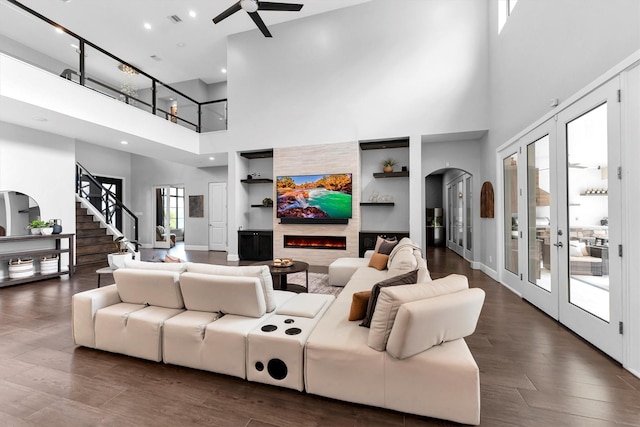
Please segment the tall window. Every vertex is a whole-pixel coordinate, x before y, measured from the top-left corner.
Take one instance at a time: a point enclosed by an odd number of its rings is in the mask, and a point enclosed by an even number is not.
[[[178,187],[170,187],[170,229],[174,230],[177,229],[184,229],[184,188]]]

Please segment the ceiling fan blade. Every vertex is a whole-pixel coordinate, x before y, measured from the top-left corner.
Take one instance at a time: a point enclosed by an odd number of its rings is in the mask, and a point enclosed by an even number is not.
[[[274,2],[270,2],[258,1],[258,10],[279,11],[300,11],[304,5],[301,4],[294,4]]]
[[[257,12],[250,12],[248,14],[263,34],[266,37],[272,37],[272,36],[265,24]]]
[[[240,1],[239,1],[233,5],[223,12],[214,18],[213,17],[213,22],[216,24],[238,11],[241,10]]]

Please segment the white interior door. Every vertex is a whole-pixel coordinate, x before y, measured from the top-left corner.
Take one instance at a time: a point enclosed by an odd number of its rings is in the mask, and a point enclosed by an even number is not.
[[[558,205],[560,224],[558,233],[563,232],[559,254],[560,293],[559,298],[560,321],[591,343],[615,359],[622,360],[622,336],[618,330],[622,317],[622,268],[618,249],[621,244],[621,182],[619,172],[620,160],[620,103],[618,99],[619,80],[614,79],[558,114],[558,160],[560,199]]]
[[[227,187],[226,183],[209,183],[209,250],[223,251],[227,251]]]

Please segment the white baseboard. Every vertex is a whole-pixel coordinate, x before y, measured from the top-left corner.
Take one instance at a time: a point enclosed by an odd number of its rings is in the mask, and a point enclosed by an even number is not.
[[[234,262],[236,262],[240,260],[238,254],[230,254],[230,252],[227,256],[227,261]]]
[[[184,245],[184,249],[186,250],[203,251],[209,251],[208,246],[204,245]]]
[[[625,367],[625,369],[637,377],[640,378],[640,372],[634,369],[630,369],[627,367]]]
[[[478,263],[480,264],[480,270],[491,278],[496,281],[498,281],[498,276],[497,272],[486,265],[482,263]]]

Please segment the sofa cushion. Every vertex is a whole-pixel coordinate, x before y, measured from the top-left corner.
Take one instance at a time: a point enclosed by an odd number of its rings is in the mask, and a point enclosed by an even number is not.
[[[378,253],[387,255],[390,254],[395,247],[398,243],[398,242],[395,238],[392,240],[383,240],[379,246],[376,251]]]
[[[350,309],[348,320],[350,321],[361,320],[365,318],[368,304],[369,300],[371,296],[371,290],[365,291],[355,292],[352,297],[352,303]]]
[[[265,299],[266,311],[271,313],[276,307],[276,301],[274,293],[272,277],[269,271],[269,267],[264,265],[256,266],[227,266],[198,263],[187,263],[187,272],[206,274],[222,275],[227,276],[240,276],[257,277],[260,281]]]
[[[381,236],[377,236],[376,241],[376,243],[374,247],[374,252],[382,253],[388,255],[393,248],[398,242],[396,237],[394,236],[390,238],[385,238]],[[385,244],[386,242],[385,250],[389,249],[388,250],[388,252],[380,252],[380,248],[384,242]]]
[[[279,315],[306,318],[315,318],[318,313],[324,308],[327,303],[331,303],[336,298],[332,295],[327,295],[303,293],[295,295],[295,296],[279,306],[275,313],[275,314]]]
[[[257,277],[245,276],[228,276],[185,272],[180,277],[180,285],[185,303],[185,307],[189,310],[212,312],[220,312],[250,317],[260,317],[266,313],[265,301],[261,284]]]
[[[414,249],[418,248],[407,238],[403,238],[389,256],[388,267],[389,271],[388,273],[390,277],[399,275],[418,269],[417,261],[414,255]]]
[[[120,299],[125,303],[150,305],[169,308],[180,309],[184,308],[183,300],[179,284],[179,276],[178,272],[159,270],[149,270],[132,268],[116,269],[113,274]]]
[[[378,253],[373,253],[370,259],[368,266],[371,267],[375,268],[378,270],[383,270],[387,268],[387,264],[389,256],[384,254]]]
[[[402,304],[468,289],[468,281],[466,277],[461,275],[450,275],[444,278],[425,283],[421,283],[416,285],[389,287],[381,289],[375,309],[371,320],[368,338],[368,346],[379,351],[384,351],[399,308]]]
[[[369,327],[376,307],[378,296],[382,288],[411,284],[416,283],[417,277],[417,270],[397,276],[389,278],[374,285],[371,291],[372,292],[368,302],[366,315],[360,326]]]
[[[160,270],[176,272],[181,273],[186,271],[186,263],[180,262],[150,262],[146,261],[127,260],[125,263],[125,268],[139,269],[146,270]]]
[[[398,359],[404,359],[425,351],[434,346],[471,335],[475,330],[484,300],[485,294],[483,290],[478,288],[473,288],[445,295],[407,303],[400,306],[392,329],[389,337],[386,349],[389,354]]]

